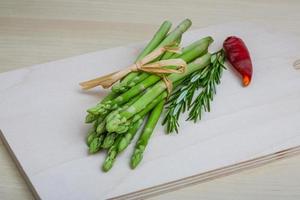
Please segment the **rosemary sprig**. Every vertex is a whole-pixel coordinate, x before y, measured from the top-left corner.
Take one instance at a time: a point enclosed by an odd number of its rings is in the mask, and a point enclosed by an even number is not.
[[[185,112],[187,108],[191,105],[194,95],[195,91],[197,91],[201,85],[201,80],[200,82],[201,76],[201,71],[203,70],[200,70],[196,71],[185,79],[182,83],[180,88],[179,88],[174,92],[173,92],[168,101],[167,106],[167,113],[163,121],[163,125],[167,124],[167,133],[170,133],[175,131],[178,132],[179,123],[178,122],[179,117],[180,113]]]
[[[213,99],[214,95],[216,92],[216,85],[219,84],[223,69],[226,69],[224,65],[225,57],[223,49],[212,54],[211,60],[211,64],[195,72],[186,78],[183,83],[183,86],[174,92],[171,96],[167,104],[167,113],[162,123],[167,125],[167,133],[178,132],[179,125],[178,120],[181,113],[190,110],[188,120],[192,120],[195,122],[201,119],[202,114],[203,110],[209,113],[210,109],[210,103]],[[199,95],[195,99],[194,96],[196,91],[200,89],[202,89]]]
[[[225,55],[223,49],[213,54],[211,58],[211,64],[210,68],[206,74],[201,81],[203,85],[203,89],[190,106],[191,110],[190,109],[188,120],[192,120],[195,122],[201,119],[203,110],[206,112],[210,112],[210,103],[213,99],[213,98],[216,93],[216,86],[221,83],[220,82],[221,76],[224,68],[225,69],[226,69],[224,65],[225,57]]]

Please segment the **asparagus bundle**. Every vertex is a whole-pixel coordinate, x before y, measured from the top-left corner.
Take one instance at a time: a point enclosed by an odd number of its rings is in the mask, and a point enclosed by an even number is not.
[[[168,105],[167,110],[167,114],[164,121],[167,125],[168,132],[178,131],[178,117],[180,113],[187,109],[181,109],[187,105],[192,108],[192,113],[189,119],[198,120],[197,114],[201,113],[203,105],[192,101],[194,93],[197,89],[203,88],[202,95],[202,99],[197,97],[199,99],[207,105],[212,98],[213,92],[215,92],[215,86],[219,81],[224,61],[222,52],[217,52],[218,57],[214,54],[209,54],[208,49],[209,45],[213,42],[212,38],[208,36],[197,41],[183,48],[181,53],[166,52],[151,62],[155,62],[159,60],[180,59],[186,62],[187,66],[185,71],[181,73],[173,73],[166,75],[152,74],[145,72],[131,72],[112,87],[111,92],[101,101],[95,106],[87,110],[86,123],[93,123],[87,137],[87,143],[90,153],[96,153],[102,149],[107,150],[107,156],[102,167],[103,171],[107,171],[111,169],[118,155],[126,149],[141,128],[142,129],[131,159],[131,168],[135,168],[143,158],[143,154],[156,125],[163,111],[164,105]],[[185,18],[173,31],[169,32],[172,23],[166,20],[160,27],[152,39],[138,56],[136,61],[140,61],[152,52],[162,47],[168,46],[179,47],[183,33],[191,26],[191,21]],[[192,94],[186,96],[178,95],[179,91],[183,90],[186,85],[192,85]],[[168,93],[169,90],[167,82],[172,84],[173,88],[172,94]],[[174,69],[174,66],[167,66],[166,69]],[[208,99],[205,98],[207,93],[209,93]],[[218,80],[212,79],[218,76]],[[191,92],[189,89],[185,93]],[[197,76],[202,77],[197,79]],[[143,128],[143,121],[145,124]]]

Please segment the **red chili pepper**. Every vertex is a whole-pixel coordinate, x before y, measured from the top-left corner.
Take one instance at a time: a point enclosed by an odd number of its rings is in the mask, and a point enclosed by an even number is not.
[[[224,41],[223,46],[223,47],[225,51],[226,57],[229,62],[237,71],[241,76],[242,74],[243,81],[243,85],[245,86],[249,85],[249,84],[251,80],[253,71],[252,66],[252,64],[249,52],[243,40],[235,36],[230,36]]]

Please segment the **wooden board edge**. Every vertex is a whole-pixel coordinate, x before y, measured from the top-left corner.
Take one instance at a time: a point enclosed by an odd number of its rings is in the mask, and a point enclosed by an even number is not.
[[[25,172],[23,168],[19,162],[16,156],[10,146],[3,133],[1,129],[0,130],[0,138],[2,141],[4,145],[4,146],[8,152],[12,159],[16,165],[19,172],[24,179],[27,185],[33,196],[36,200],[41,200],[41,199],[34,187],[29,178]]]
[[[294,147],[283,150],[263,156],[252,159],[213,170],[181,179],[166,183],[155,186],[134,192],[114,197],[108,200],[135,200],[149,198],[157,195],[176,190],[189,186],[208,181],[218,178],[230,175],[244,170],[251,169],[265,165],[274,162],[278,160],[284,159],[300,154],[300,145],[295,147]],[[20,173],[24,178],[24,179],[35,199],[39,200],[41,199],[30,180],[26,174],[23,168],[17,159],[2,131],[0,129],[0,139],[2,140],[5,147],[12,158],[18,169]]]
[[[148,198],[164,193],[180,189],[189,186],[208,181],[218,178],[226,176],[249,169],[251,169],[265,165],[274,162],[278,160],[284,159],[300,154],[300,145],[295,147],[294,147],[283,150],[245,161],[220,168],[203,173],[195,175],[181,179],[148,188],[134,192],[111,198],[108,200],[135,200]]]

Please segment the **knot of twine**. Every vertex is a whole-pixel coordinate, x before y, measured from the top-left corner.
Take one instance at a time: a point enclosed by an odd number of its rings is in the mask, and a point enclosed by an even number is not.
[[[174,73],[184,73],[187,66],[186,62],[182,59],[174,59],[162,60],[150,63],[150,62],[154,60],[167,51],[177,53],[181,53],[179,47],[174,47],[166,46],[157,49],[152,52],[139,61],[119,71],[114,72],[110,74],[93,79],[88,81],[82,82],[80,84],[83,89],[89,89],[93,88],[97,86],[101,86],[104,88],[108,88],[112,86],[116,82],[121,79],[129,73],[137,71],[141,71],[154,74],[160,76],[164,82],[166,86],[168,92],[170,93],[172,89],[172,82],[164,75]],[[167,66],[173,66],[176,68],[168,68],[164,68]]]

